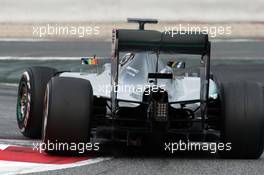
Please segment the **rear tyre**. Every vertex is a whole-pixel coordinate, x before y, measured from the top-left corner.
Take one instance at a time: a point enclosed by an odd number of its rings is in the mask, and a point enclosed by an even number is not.
[[[230,83],[224,83],[221,88],[222,94],[221,98],[223,112],[222,121],[221,136],[221,140],[225,143],[231,143],[231,150],[220,151],[219,153],[222,158],[241,158],[256,159],[260,157],[263,151],[264,143],[264,128],[263,130],[264,122],[264,89],[262,83],[250,82],[234,82]]]
[[[45,146],[43,149],[48,153],[59,154],[78,154],[87,153],[87,150],[79,150],[78,145],[85,145],[89,144],[91,147],[91,143],[89,143],[91,134],[91,123],[93,108],[93,94],[92,87],[89,81],[84,79],[65,77],[56,77],[51,79],[47,86],[45,98],[44,120],[43,123],[43,134],[42,139]],[[74,150],[74,145],[78,147]],[[53,146],[57,145],[57,148]],[[59,144],[62,146],[58,146]]]
[[[16,110],[18,127],[23,135],[30,138],[36,139],[41,137],[42,118],[43,114],[43,102],[46,86],[49,80],[54,76],[57,71],[53,68],[43,67],[29,67],[22,75],[19,84],[18,91],[17,106]]]

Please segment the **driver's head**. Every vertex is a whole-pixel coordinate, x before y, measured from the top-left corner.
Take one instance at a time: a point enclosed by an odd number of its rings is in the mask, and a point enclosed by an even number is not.
[[[176,64],[176,62],[171,60],[167,62],[167,66],[172,67],[170,68],[174,68]]]

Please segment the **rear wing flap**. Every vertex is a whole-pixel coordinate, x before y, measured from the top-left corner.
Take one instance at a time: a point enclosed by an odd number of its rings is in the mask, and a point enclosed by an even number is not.
[[[125,29],[116,30],[116,37],[118,50],[119,52],[126,51],[150,51],[172,53],[191,54],[200,55],[204,55],[209,52],[207,47],[209,43],[208,38],[208,34],[206,34],[191,32],[184,34],[177,34],[172,36],[169,32],[162,32],[151,30],[137,30]]]

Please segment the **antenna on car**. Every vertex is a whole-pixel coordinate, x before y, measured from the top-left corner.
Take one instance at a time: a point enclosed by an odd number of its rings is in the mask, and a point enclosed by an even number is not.
[[[136,18],[127,18],[127,22],[130,23],[138,23],[139,25],[139,30],[144,30],[144,25],[147,23],[153,24],[157,24],[158,22],[158,20],[156,19],[150,19]]]

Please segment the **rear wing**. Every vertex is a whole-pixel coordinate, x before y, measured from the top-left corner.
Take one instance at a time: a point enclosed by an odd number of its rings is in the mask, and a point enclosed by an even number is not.
[[[164,52],[169,53],[193,54],[200,55],[205,55],[208,51],[209,53],[208,46],[209,43],[207,34],[197,33],[192,32],[184,34],[177,34],[172,36],[169,32],[162,32],[151,30],[138,30],[123,29],[119,30],[116,30],[116,35],[118,51],[154,51],[160,53]]]
[[[111,95],[112,103],[112,111],[115,111],[117,106],[117,90],[118,78],[119,56],[119,52],[129,52],[152,51],[158,53],[175,53],[184,54],[201,55],[201,65],[200,76],[201,80],[200,101],[201,115],[203,120],[202,124],[204,125],[207,112],[207,106],[209,90],[210,64],[210,51],[211,47],[210,43],[208,39],[208,34],[198,33],[192,32],[190,31],[185,34],[179,34],[171,36],[169,32],[162,32],[151,30],[146,30],[138,29],[140,30],[124,29],[116,30],[114,29],[112,33],[112,66],[111,70],[112,78],[112,91]]]

